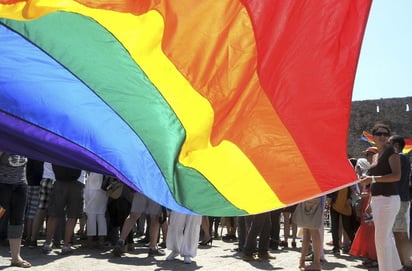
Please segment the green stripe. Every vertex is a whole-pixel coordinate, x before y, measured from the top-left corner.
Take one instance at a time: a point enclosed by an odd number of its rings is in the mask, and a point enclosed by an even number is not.
[[[174,112],[125,49],[113,35],[92,19],[78,14],[66,12],[55,12],[32,21],[25,21],[1,20],[7,25],[24,36],[50,55],[70,71],[88,86],[117,113],[140,137],[158,164],[176,201],[189,209],[206,214],[215,215],[212,210],[217,210],[216,206],[220,206],[219,215],[243,215],[245,211],[238,209],[225,199],[206,178],[194,169],[186,167],[177,162],[178,155],[185,138],[185,132],[184,128]]]

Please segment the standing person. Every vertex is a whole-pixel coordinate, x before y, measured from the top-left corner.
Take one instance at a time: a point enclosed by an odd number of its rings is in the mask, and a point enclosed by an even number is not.
[[[209,232],[212,233],[213,238],[215,239],[219,239],[220,237],[218,231],[221,220],[221,217],[215,217],[209,216]]]
[[[340,244],[341,238],[339,234],[340,224],[340,220],[342,224],[342,229],[346,232],[351,242],[353,241],[354,237],[352,222],[352,207],[351,190],[349,187],[345,187],[329,195],[331,199],[331,206],[330,210],[331,222],[332,237],[333,243],[333,255],[340,255]]]
[[[121,230],[125,221],[130,213],[133,196],[134,192],[128,185],[124,185],[120,197],[116,199],[109,197],[107,206],[107,210],[108,216],[107,215],[108,225],[108,238],[112,245],[115,245],[118,241]],[[125,242],[129,246],[133,246],[133,232],[131,232],[126,236]],[[103,178],[106,179],[111,179],[115,177],[105,175]]]
[[[201,227],[203,235],[203,237],[201,241],[200,240],[199,245],[204,246],[212,245],[213,239],[211,236],[210,228],[210,224],[209,217],[207,216],[203,216],[202,219]]]
[[[25,244],[29,245],[31,242],[31,237],[33,233],[32,231],[34,218],[38,208],[40,197],[40,183],[42,178],[43,172],[43,161],[34,160],[29,158],[26,167],[26,176],[28,184],[27,202],[25,220]]]
[[[247,232],[250,226],[252,218],[252,216],[248,215],[244,215],[246,216],[239,216],[238,219],[238,248],[235,250],[238,252],[242,252],[244,248],[246,240]],[[278,235],[279,237],[279,233],[278,231]]]
[[[279,249],[280,241],[280,217],[283,210],[284,209],[279,209],[271,211],[270,212],[271,221],[270,240],[269,247],[273,250],[277,250]],[[239,235],[239,247],[241,238],[240,237],[240,232]],[[239,217],[239,221],[240,219],[242,217]],[[240,230],[240,225],[239,228]]]
[[[316,198],[305,201],[298,204],[292,217],[293,222],[297,224],[297,226],[303,228],[303,238],[301,251],[301,255],[299,263],[299,268],[302,270],[321,270],[321,259],[323,251],[322,242],[323,237],[321,237],[320,230],[323,224],[323,213],[325,206],[325,195],[320,197]],[[313,252],[313,262],[309,265],[305,265],[306,255],[308,254],[309,248],[311,242],[312,242]]]
[[[245,261],[250,261],[259,259],[268,260],[272,259],[276,259],[276,257],[268,252],[269,248],[270,237],[271,221],[270,216],[270,212],[260,213],[261,214],[252,215],[249,228],[246,236],[242,259]],[[259,235],[259,242],[257,247],[257,238]],[[257,255],[254,255],[256,248],[258,252]]]
[[[197,255],[198,240],[199,240],[201,222],[202,220],[202,216],[184,214],[173,211],[170,214],[168,231],[166,243],[167,248],[172,252],[167,256],[166,260],[172,260],[176,258],[179,254],[184,258],[184,263],[190,264],[192,260],[190,259]]]
[[[54,173],[52,169],[52,165],[47,162],[43,162],[43,171],[42,180],[40,181],[39,204],[35,215],[33,220],[32,231],[30,242],[28,242],[28,246],[32,248],[37,247],[37,242],[39,231],[43,224],[47,214],[47,210],[51,193],[55,179]]]
[[[290,236],[290,231],[292,228],[292,240],[291,244],[292,248],[296,248],[297,244],[296,245],[297,229],[297,225],[291,220],[292,215],[296,208],[296,205],[285,207],[282,211],[283,216],[284,220],[284,241],[280,242],[280,245],[284,247],[284,248],[288,248],[288,240]]]
[[[398,135],[392,135],[389,139],[390,144],[394,148],[395,152],[399,154],[401,163],[401,177],[399,182],[397,182],[400,195],[401,202],[400,209],[396,217],[395,222],[393,226],[393,231],[395,239],[396,245],[404,270],[412,270],[412,266],[411,257],[412,256],[411,245],[409,241],[408,233],[410,221],[410,215],[409,217],[410,209],[410,204],[409,185],[411,169],[410,158],[402,153],[405,143],[404,138]]]
[[[27,189],[26,170],[27,158],[20,155],[11,154],[0,151],[0,206],[5,209],[7,216],[3,216],[0,219],[5,219],[8,217],[9,221],[7,231],[11,256],[11,266],[26,268],[32,267],[30,263],[21,257],[21,243],[23,231],[24,217],[24,211],[26,206],[27,196]]]
[[[370,185],[364,185],[360,184],[360,196],[362,200],[361,212],[360,219],[360,226],[356,232],[354,240],[350,249],[349,254],[355,256],[359,257],[363,257],[362,266],[366,268],[371,268],[377,266],[377,258],[375,244],[375,239],[374,235],[375,231],[374,221],[365,221],[364,215],[369,205],[370,199],[371,198],[370,191]],[[362,158],[358,159],[355,168],[355,170],[359,178],[362,176],[366,175],[373,161],[373,157],[379,150],[375,147],[370,147],[360,153],[367,158]]]
[[[116,245],[113,250],[113,255],[120,257],[124,252],[125,239],[129,234],[142,214],[145,213],[150,215],[150,239],[148,257],[158,256],[162,256],[165,254],[157,245],[160,227],[159,219],[162,209],[160,205],[155,202],[139,192],[135,192],[133,195],[133,199],[130,213],[124,222],[120,235],[120,237]]]
[[[87,243],[87,247],[90,248],[94,247],[93,244],[93,239],[97,234],[98,238],[98,243],[97,247],[101,249],[104,247],[104,241],[107,234],[107,222],[105,217],[107,206],[108,201],[108,197],[107,192],[100,188],[102,187],[103,175],[98,173],[93,172],[89,172],[86,176],[86,180],[84,192],[84,211],[87,217],[86,221]]]
[[[47,221],[47,229],[46,240],[42,249],[45,254],[51,253],[53,245],[52,239],[61,218],[66,214],[67,218],[64,234],[64,244],[61,250],[62,254],[70,254],[73,250],[70,244],[71,239],[73,234],[77,219],[82,216],[83,208],[83,190],[84,184],[78,181],[82,172],[81,170],[53,164],[52,167],[56,178],[50,198],[48,211],[49,217]]]
[[[226,225],[227,233],[225,236],[222,236],[222,240],[224,241],[231,242],[237,241],[236,233],[237,227],[237,217],[222,217],[221,220],[222,227],[225,227]]]
[[[391,131],[388,125],[378,123],[372,129],[373,138],[378,149],[378,153],[374,155],[372,165],[368,171],[368,175],[361,177],[361,184],[371,184],[371,200],[370,204],[375,224],[375,243],[377,254],[379,270],[391,271],[400,270],[402,267],[393,236],[392,230],[396,216],[400,208],[400,198],[397,183],[400,179],[401,175],[401,168],[400,157],[388,143]]]
[[[166,244],[168,231],[169,224],[168,219],[169,221],[169,212],[167,208],[163,206],[162,207],[162,211],[159,219],[161,234],[162,238],[162,242],[160,242],[159,246],[162,248],[166,248]],[[200,232],[199,233],[200,235]]]

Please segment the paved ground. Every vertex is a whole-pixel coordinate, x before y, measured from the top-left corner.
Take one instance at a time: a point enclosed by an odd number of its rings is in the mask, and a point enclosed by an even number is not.
[[[110,249],[102,250],[93,250],[82,248],[79,242],[75,244],[76,249],[73,254],[66,256],[59,254],[60,250],[54,250],[50,255],[43,255],[40,248],[31,249],[24,247],[22,249],[22,254],[24,258],[31,262],[33,266],[30,270],[54,271],[101,270],[121,271],[132,270],[180,270],[184,271],[205,270],[231,270],[235,271],[252,270],[298,270],[298,261],[300,254],[300,240],[297,240],[298,248],[294,249],[290,248],[286,250],[270,251],[278,257],[275,260],[246,262],[241,259],[241,255],[234,250],[236,247],[234,243],[225,242],[221,240],[214,240],[212,247],[198,248],[198,255],[191,264],[184,264],[181,258],[173,261],[165,261],[166,256],[151,258],[147,257],[147,247],[137,245],[134,251],[127,253],[125,257],[119,258],[112,256]],[[323,264],[323,270],[348,270],[352,271],[361,270],[379,271],[377,268],[369,269],[363,269],[358,266],[362,261],[346,254],[342,254],[337,257],[332,254],[330,250],[330,246],[325,245],[326,258],[328,262]],[[10,261],[8,247],[2,246],[0,249],[0,270],[22,270],[19,268],[13,267],[9,267]],[[327,228],[325,231],[325,242],[332,240],[329,232]],[[166,253],[170,252],[165,250]]]

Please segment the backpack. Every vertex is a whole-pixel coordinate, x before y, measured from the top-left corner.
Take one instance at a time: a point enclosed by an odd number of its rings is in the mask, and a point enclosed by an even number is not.
[[[101,189],[105,191],[109,197],[113,199],[117,199],[121,196],[123,191],[124,183],[119,180],[118,178],[111,176],[106,176],[106,174],[103,178]]]

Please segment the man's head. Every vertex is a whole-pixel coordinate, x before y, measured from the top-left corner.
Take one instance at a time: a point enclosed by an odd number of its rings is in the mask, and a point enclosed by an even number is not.
[[[403,137],[398,135],[393,135],[389,138],[389,142],[393,148],[394,148],[397,153],[401,153],[402,152],[405,145],[405,141]]]

